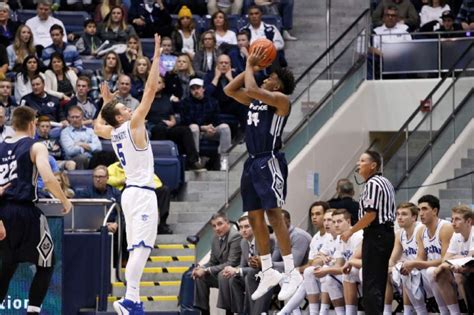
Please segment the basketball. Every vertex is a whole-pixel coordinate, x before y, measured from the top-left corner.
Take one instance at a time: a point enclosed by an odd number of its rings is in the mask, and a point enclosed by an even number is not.
[[[264,51],[265,57],[261,62],[260,61],[259,67],[264,68],[266,68],[271,65],[271,63],[275,60],[277,53],[276,47],[274,46],[273,42],[265,38],[261,38],[256,40],[251,44],[250,49],[250,55],[256,47],[262,47]]]

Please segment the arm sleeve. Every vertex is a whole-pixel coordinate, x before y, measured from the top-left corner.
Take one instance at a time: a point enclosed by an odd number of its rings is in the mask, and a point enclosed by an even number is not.
[[[63,129],[60,136],[60,142],[61,146],[64,151],[64,152],[67,157],[71,157],[75,156],[84,152],[82,148],[74,144],[74,140],[70,135],[68,131],[68,129]]]
[[[91,148],[91,151],[94,152],[101,151],[102,149],[102,145],[97,135],[93,132],[92,128],[88,128],[87,131],[90,135],[91,142],[89,144]]]

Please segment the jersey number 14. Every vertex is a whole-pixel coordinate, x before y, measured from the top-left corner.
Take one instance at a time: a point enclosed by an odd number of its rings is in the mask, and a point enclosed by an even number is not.
[[[258,126],[259,122],[259,113],[257,112],[253,112],[249,111],[248,114],[248,118],[247,123],[248,125],[252,125],[252,124],[256,127]]]

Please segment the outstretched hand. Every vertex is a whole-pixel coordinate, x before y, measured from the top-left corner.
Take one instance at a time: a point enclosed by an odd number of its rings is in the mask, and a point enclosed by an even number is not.
[[[114,96],[111,92],[106,82],[102,82],[100,85],[100,90],[104,105],[108,103],[113,100]]]
[[[259,65],[264,58],[266,58],[266,55],[263,47],[262,46],[258,46],[254,49],[253,49],[247,59],[247,64],[253,68],[256,69],[256,68],[260,68]]]
[[[157,33],[155,33],[154,38],[155,41],[154,56],[153,58],[159,58],[161,53],[161,36]]]

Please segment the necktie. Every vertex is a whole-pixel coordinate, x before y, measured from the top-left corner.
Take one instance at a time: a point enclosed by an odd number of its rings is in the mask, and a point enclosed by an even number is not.
[[[222,248],[224,243],[224,238],[220,238],[219,241],[220,248]]]
[[[255,256],[255,252],[254,249],[255,245],[252,243],[251,245],[250,243],[249,253],[249,257]]]

